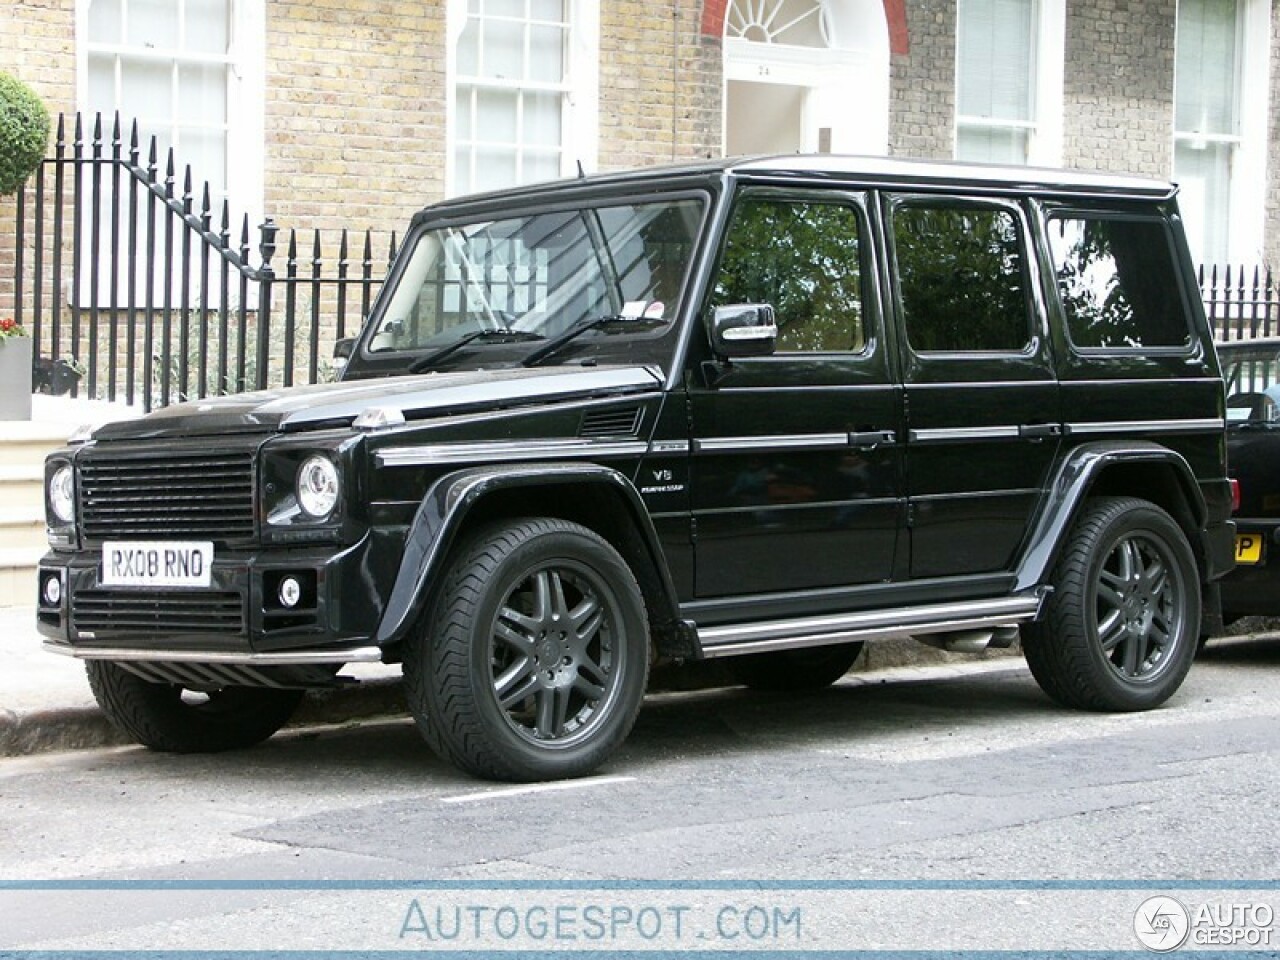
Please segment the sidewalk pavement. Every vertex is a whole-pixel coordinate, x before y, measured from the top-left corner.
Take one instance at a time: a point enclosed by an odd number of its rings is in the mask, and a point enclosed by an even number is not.
[[[45,651],[35,625],[35,607],[0,607],[0,758],[55,751],[120,745],[132,742],[111,725],[94,702],[81,660]],[[351,664],[341,672],[361,681],[354,686],[310,692],[291,722],[290,727],[342,724],[375,717],[406,716],[399,665]],[[908,639],[869,644],[853,673],[868,682],[881,682],[888,670],[906,667],[936,673],[938,665],[950,665],[957,674],[967,671],[977,660],[1003,657],[1018,650],[989,652],[980,656],[944,653]],[[732,684],[722,660],[655,669],[650,678],[650,692],[704,689]]]
[[[0,757],[26,755],[41,752],[117,745],[132,742],[108,722],[95,703],[86,678],[82,660],[45,651],[35,625],[35,607],[0,607],[0,709]],[[348,666],[342,672],[361,681],[357,686],[310,693],[291,724],[298,726],[343,723],[367,717],[405,713],[398,665],[361,664]]]

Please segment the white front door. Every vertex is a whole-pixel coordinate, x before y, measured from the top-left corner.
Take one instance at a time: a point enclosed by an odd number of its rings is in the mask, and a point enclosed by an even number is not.
[[[885,154],[888,140],[889,54],[887,26],[880,0],[761,0],[732,3],[726,18],[724,139],[726,155],[801,152]]]

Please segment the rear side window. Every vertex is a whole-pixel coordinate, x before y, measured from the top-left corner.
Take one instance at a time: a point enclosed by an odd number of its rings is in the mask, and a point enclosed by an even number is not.
[[[1072,345],[1082,350],[1152,348],[1188,348],[1190,332],[1167,226],[1156,219],[1126,219],[1080,216],[1055,216],[1048,221],[1049,243],[1060,296]]]
[[[977,205],[938,205],[913,201],[900,206],[893,212],[893,232],[899,289],[907,340],[915,352],[1021,352],[1029,346],[1031,329],[1019,221],[1011,210]]]

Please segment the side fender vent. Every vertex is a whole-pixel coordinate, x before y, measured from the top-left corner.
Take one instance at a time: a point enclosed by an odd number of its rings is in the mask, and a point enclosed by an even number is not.
[[[638,437],[643,415],[642,407],[634,407],[611,408],[589,411],[583,415],[579,436],[584,438],[625,437]]]

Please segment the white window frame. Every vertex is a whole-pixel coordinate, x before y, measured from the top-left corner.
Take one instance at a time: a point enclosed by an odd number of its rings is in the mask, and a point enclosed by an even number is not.
[[[1032,70],[1028,81],[1033,84],[1032,117],[1026,121],[1011,121],[982,116],[962,115],[957,110],[953,140],[953,156],[958,156],[959,136],[962,127],[982,129],[1017,129],[1028,131],[1026,164],[1041,166],[1061,166],[1063,155],[1066,0],[1036,0],[1033,11]],[[959,52],[959,35],[961,11],[964,0],[957,4],[955,76],[955,89],[958,97],[961,63]]]
[[[1200,141],[1227,144],[1232,147],[1231,174],[1228,185],[1227,236],[1226,263],[1252,265],[1263,261],[1267,198],[1267,166],[1270,80],[1271,0],[1241,0],[1243,11],[1237,21],[1237,75],[1236,86],[1238,131],[1233,135],[1214,135],[1179,131],[1176,126],[1176,93],[1173,105],[1173,145],[1175,154],[1178,143]],[[1195,250],[1195,257],[1203,259],[1206,252]],[[1182,17],[1177,17],[1177,29],[1181,29]]]
[[[575,176],[580,169],[589,174],[598,169],[600,19],[599,0],[567,0],[567,33],[564,76],[561,84],[513,84],[467,78],[467,84],[510,89],[556,91],[564,94],[561,135],[560,176]],[[445,186],[447,197],[459,194],[456,152],[459,127],[456,104],[459,79],[458,45],[468,19],[468,0],[447,0],[446,117]]]
[[[236,235],[234,222],[247,213],[252,225],[261,222],[265,205],[265,0],[231,0],[232,13],[230,55],[224,59],[228,65],[226,191],[233,223],[233,242]],[[76,0],[76,94],[83,113],[89,101],[89,0]],[[125,45],[91,44],[94,53],[141,55],[138,48]],[[180,192],[186,164],[179,145],[174,151],[176,185],[175,192]],[[158,180],[164,180],[167,156],[157,156]],[[141,165],[147,166],[148,141],[139,144]],[[122,156],[128,157],[128,129],[123,129]],[[212,202],[215,222],[221,213],[220,197]],[[168,51],[157,51],[155,56],[166,61],[173,60]],[[198,171],[193,171],[198,192],[202,185]],[[218,57],[199,57],[199,62],[215,62]],[[132,118],[122,113],[122,124],[131,124]],[[109,156],[110,145],[106,142],[103,154]],[[104,124],[112,120],[104,115]]]

